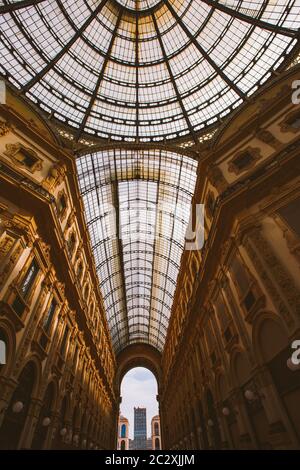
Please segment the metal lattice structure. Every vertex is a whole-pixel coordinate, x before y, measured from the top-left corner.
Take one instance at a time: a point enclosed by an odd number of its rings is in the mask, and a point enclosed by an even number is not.
[[[141,342],[151,344],[159,350],[163,350],[184,244],[185,232],[190,216],[190,204],[196,183],[197,161],[190,157],[153,143],[179,138],[183,148],[210,137],[217,123],[251,96],[298,48],[300,20],[300,0],[263,0],[253,1],[229,0],[0,0],[0,72],[16,89],[39,107],[58,126],[63,123],[62,129],[73,140],[88,142],[90,137],[110,140],[109,148],[86,153],[77,158],[79,184],[85,207],[86,218],[113,343],[117,353],[130,343]],[[159,204],[164,204],[162,211],[156,212]],[[134,150],[131,142],[139,143]],[[143,142],[152,142],[148,147]]]
[[[117,352],[129,344],[137,342],[147,342],[162,351],[164,345],[182,253],[184,249],[185,235],[190,215],[190,206],[196,180],[197,161],[189,157],[163,150],[134,150],[110,149],[84,155],[77,159],[77,166],[80,188],[85,208],[87,225],[89,230],[97,270],[114,347]]]
[[[156,141],[190,135],[195,141],[195,134],[221,119],[246,99],[271,76],[298,42],[300,21],[300,0],[259,1],[222,0],[34,0],[0,0],[0,30],[1,34],[0,73],[51,117],[73,128],[76,139],[86,134],[114,140],[143,141]]]

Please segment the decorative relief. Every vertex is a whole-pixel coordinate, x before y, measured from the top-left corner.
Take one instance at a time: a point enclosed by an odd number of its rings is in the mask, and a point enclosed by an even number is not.
[[[20,142],[15,144],[6,144],[6,150],[3,154],[7,156],[18,166],[24,168],[32,173],[42,170],[42,161],[36,152],[30,148],[24,147]]]
[[[256,137],[263,142],[272,147],[276,150],[280,150],[282,148],[283,144],[283,143],[278,140],[269,130],[262,129],[258,129],[257,134],[256,132]]]
[[[214,166],[210,168],[208,176],[211,183],[220,193],[224,191],[228,186],[228,184],[221,170],[218,166]]]
[[[65,176],[66,172],[66,165],[57,163],[52,166],[49,170],[47,177],[43,180],[42,185],[45,189],[50,190],[52,190],[59,186],[62,182]]]
[[[284,119],[280,124],[280,128],[281,132],[285,133],[288,132],[295,133],[295,134],[300,132],[300,110],[298,109],[286,115]]]
[[[286,303],[290,306],[295,313],[300,312],[300,294],[297,289],[292,280],[273,252],[267,241],[263,237],[260,230],[255,229],[244,238],[244,245],[257,269],[259,275],[271,297],[276,307],[278,312],[284,319],[289,327],[294,325],[294,320]],[[281,290],[283,297],[281,294],[276,285],[269,275],[268,271],[265,267],[265,263],[269,268]]]
[[[6,135],[10,132],[11,129],[9,125],[7,124],[9,123],[4,122],[0,122],[0,137],[2,137]]]
[[[40,238],[39,243],[40,247],[45,258],[49,263],[50,261],[50,245],[46,243],[42,240]]]
[[[14,243],[15,239],[12,237],[8,235],[4,235],[0,240],[0,259],[2,259],[8,254],[12,247]]]
[[[13,253],[10,257],[8,262],[5,266],[1,274],[0,275],[0,286],[2,286],[7,278],[11,270],[12,270],[17,258],[20,256],[22,249],[22,248],[20,245]]]
[[[291,229],[285,223],[278,214],[273,214],[269,216],[272,217],[277,225],[279,226],[282,231],[284,239],[286,240],[287,246],[290,252],[296,259],[299,265],[300,265],[300,241],[299,239]]]
[[[72,226],[75,220],[76,216],[76,211],[73,209],[70,213],[67,220],[66,227],[69,228]]]
[[[61,220],[64,220],[67,214],[68,206],[68,199],[66,193],[64,189],[63,189],[58,193],[57,198],[57,206],[59,214]]]
[[[228,163],[228,171],[237,175],[241,174],[241,173],[254,167],[257,161],[262,157],[259,148],[246,147],[248,148],[242,150],[236,154],[234,156]]]
[[[215,207],[215,203],[216,203],[214,195],[212,191],[210,190],[209,190],[206,197],[205,205],[206,209],[206,213],[208,217],[210,220],[212,219]]]

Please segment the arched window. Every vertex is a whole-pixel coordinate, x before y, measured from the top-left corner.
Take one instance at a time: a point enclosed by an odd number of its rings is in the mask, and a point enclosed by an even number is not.
[[[159,426],[158,422],[155,422],[154,425],[154,432],[155,436],[159,436]]]
[[[160,449],[160,445],[159,438],[155,438],[155,450],[159,450]]]
[[[66,196],[64,192],[61,192],[58,197],[57,204],[58,209],[60,217],[61,215],[62,217],[65,213],[67,208],[67,200]]]
[[[83,271],[83,265],[81,261],[79,261],[77,268],[76,274],[79,280],[80,282],[81,280],[81,279]]]
[[[121,443],[121,450],[125,450],[125,440],[122,440]]]
[[[121,438],[125,438],[126,436],[126,425],[124,424],[122,424],[121,429]]]
[[[210,390],[207,390],[206,396],[208,415],[213,424],[212,426],[213,448],[216,449],[220,449],[221,447],[221,438],[220,431],[218,423],[213,396]]]
[[[74,233],[72,232],[69,238],[68,243],[68,247],[69,255],[72,256],[74,252],[76,242],[76,238]]]
[[[89,293],[89,289],[88,285],[86,285],[84,291],[84,299],[87,300],[88,298]]]
[[[49,427],[52,417],[52,412],[54,397],[55,390],[53,382],[48,385],[48,386],[43,399],[43,402],[38,421],[35,431],[32,445],[32,449],[43,449],[46,440]]]
[[[8,343],[6,335],[3,329],[0,329],[0,374],[4,369],[5,365],[7,362],[7,354],[8,356],[7,345]]]
[[[36,377],[36,369],[33,362],[29,362],[24,368],[21,373],[18,380],[18,385],[13,394],[0,429],[0,449],[14,450],[18,448],[19,443],[25,423],[31,402],[32,393]]]

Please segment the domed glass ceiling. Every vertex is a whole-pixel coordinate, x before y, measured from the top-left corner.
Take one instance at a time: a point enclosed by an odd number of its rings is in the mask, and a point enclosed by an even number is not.
[[[116,140],[143,141],[169,139],[188,134],[195,138],[196,132],[220,119],[246,99],[266,80],[296,44],[300,22],[300,0],[265,0],[251,1],[229,0],[49,0],[0,0],[0,29],[1,35],[0,58],[0,73],[51,116],[74,128],[76,139],[85,133]]]

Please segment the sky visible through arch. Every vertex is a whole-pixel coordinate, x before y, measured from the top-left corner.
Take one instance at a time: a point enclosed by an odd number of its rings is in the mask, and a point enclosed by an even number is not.
[[[122,401],[120,407],[121,414],[129,420],[129,437],[133,440],[134,428],[134,407],[146,407],[147,411],[147,437],[151,437],[151,421],[152,417],[158,414],[158,403],[156,399],[157,391],[157,383],[155,377],[147,368],[138,367],[130,370],[124,377],[121,386],[121,393]]]

